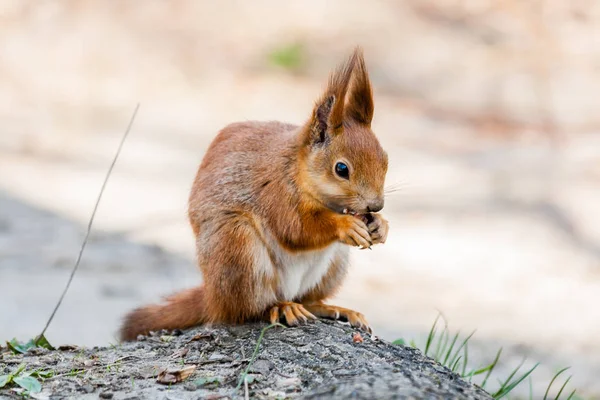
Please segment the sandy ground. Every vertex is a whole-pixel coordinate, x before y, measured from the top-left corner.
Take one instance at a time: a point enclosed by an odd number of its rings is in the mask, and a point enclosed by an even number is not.
[[[569,106],[554,102],[556,120],[563,124],[557,143],[539,128],[540,113],[527,85],[512,85],[523,74],[510,62],[490,72],[494,52],[475,45],[466,49],[461,35],[445,30],[436,32],[392,1],[370,9],[366,16],[361,5],[347,6],[344,22],[333,23],[337,2],[299,6],[289,11],[267,2],[278,19],[266,23],[257,10],[239,4],[232,15],[203,4],[170,9],[155,5],[132,10],[83,6],[70,13],[50,2],[24,12],[12,2],[4,2],[0,58],[0,261],[0,338],[31,337],[41,328],[68,275],[105,172],[136,102],[141,102],[141,109],[98,212],[94,234],[80,271],[48,335],[53,342],[92,345],[112,342],[121,316],[131,308],[200,281],[193,262],[193,240],[185,218],[188,191],[199,162],[216,131],[230,121],[249,119],[279,119],[300,124],[307,116],[330,68],[356,43],[364,44],[375,84],[376,114],[373,127],[390,156],[388,183],[401,188],[386,200],[385,214],[392,224],[388,243],[369,252],[354,251],[354,268],[336,302],[362,311],[384,338],[423,337],[440,310],[455,331],[477,330],[475,356],[491,358],[499,346],[508,347],[508,369],[524,355],[544,363],[533,379],[538,391],[558,368],[571,364],[575,387],[600,396],[600,311],[594,306],[600,299],[600,141],[588,95],[598,81],[590,78],[584,86],[558,73],[555,90]],[[291,73],[264,62],[269,47],[301,38],[307,46],[305,69]],[[490,109],[481,105],[497,75],[507,74],[503,87],[520,89],[494,98],[494,112],[511,122],[508,136],[495,123],[484,125],[476,116]],[[441,114],[422,104],[451,110]],[[571,66],[564,70],[577,75],[579,67]],[[462,57],[463,64],[450,62]]]

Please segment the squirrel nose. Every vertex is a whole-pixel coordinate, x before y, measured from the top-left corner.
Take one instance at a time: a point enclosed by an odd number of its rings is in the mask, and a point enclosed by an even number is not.
[[[384,205],[384,200],[382,199],[377,199],[372,201],[368,204],[367,209],[370,212],[377,212],[383,209]]]

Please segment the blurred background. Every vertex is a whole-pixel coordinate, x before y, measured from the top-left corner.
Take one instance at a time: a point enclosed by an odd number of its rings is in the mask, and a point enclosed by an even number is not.
[[[374,87],[376,108],[373,128],[391,157],[387,185],[400,188],[387,198],[384,212],[392,225],[388,242],[369,252],[353,251],[353,269],[335,303],[363,311],[379,336],[391,340],[401,337],[422,342],[440,311],[454,333],[476,331],[469,356],[474,364],[490,363],[499,347],[504,348],[500,366],[508,372],[524,358],[543,363],[532,375],[535,394],[543,393],[550,378],[561,367],[572,366],[573,384],[583,396],[600,397],[600,121],[597,100],[600,89],[600,3],[590,0],[506,0],[302,1],[92,1],[0,0],[0,339],[27,339],[40,332],[69,275],[106,170],[137,102],[142,106],[100,205],[92,237],[72,286],[47,335],[51,342],[93,346],[115,343],[119,321],[127,310],[201,281],[194,262],[194,241],[186,219],[187,196],[198,165],[210,141],[221,127],[233,121],[277,119],[295,123],[304,123],[331,69],[348,56],[355,45],[363,46]]]

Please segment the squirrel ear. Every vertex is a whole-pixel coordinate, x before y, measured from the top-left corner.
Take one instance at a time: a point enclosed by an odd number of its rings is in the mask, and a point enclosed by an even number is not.
[[[357,48],[354,53],[355,63],[353,78],[350,87],[349,97],[345,109],[345,113],[346,117],[366,126],[370,126],[373,117],[374,109],[372,90],[367,70],[361,49]]]
[[[328,137],[339,133],[343,130],[344,107],[345,98],[352,74],[353,69],[356,62],[356,53],[354,53],[347,62],[341,65],[331,74],[326,90],[322,96],[317,102],[312,114],[310,131],[312,141],[317,143],[326,141]]]
[[[328,134],[335,130],[333,126],[332,116],[332,112],[336,103],[335,95],[328,95],[321,103],[316,106],[314,113],[313,136],[313,142],[318,143],[325,142]]]

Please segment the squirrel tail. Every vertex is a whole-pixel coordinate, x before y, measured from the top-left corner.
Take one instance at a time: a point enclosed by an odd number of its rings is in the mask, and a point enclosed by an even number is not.
[[[203,286],[190,289],[172,295],[166,299],[167,303],[163,305],[150,305],[138,308],[128,314],[125,318],[120,330],[120,337],[122,341],[128,341],[135,340],[139,334],[147,334],[151,331],[157,331],[163,329],[173,330],[174,329],[185,329],[205,322],[207,319],[205,303],[205,290]]]

